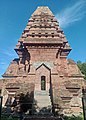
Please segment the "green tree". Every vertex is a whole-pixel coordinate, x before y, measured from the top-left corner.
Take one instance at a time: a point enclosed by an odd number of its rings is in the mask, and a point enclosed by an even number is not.
[[[23,112],[27,112],[28,108],[30,111],[32,109],[33,97],[33,93],[28,94],[30,93],[25,94],[21,93],[20,95],[19,102],[20,106],[20,110]]]
[[[83,62],[79,61],[77,61],[77,64],[79,68],[84,76],[85,81],[86,79],[86,62],[81,63]]]
[[[83,117],[83,115],[76,116],[72,115],[73,116],[64,116],[64,120],[84,120]]]

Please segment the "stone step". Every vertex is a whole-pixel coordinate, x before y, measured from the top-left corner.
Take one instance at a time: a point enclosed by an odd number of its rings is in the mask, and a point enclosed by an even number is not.
[[[59,117],[32,117],[28,118],[23,119],[25,120],[65,120],[63,118]]]
[[[50,100],[50,97],[48,96],[36,96],[34,97],[38,100]]]
[[[46,101],[37,101],[37,105],[38,103],[41,104],[46,104],[51,105],[51,102],[50,101],[44,102]]]
[[[37,104],[38,102],[41,103],[46,103],[44,104],[48,103],[51,103],[51,100],[49,99],[37,99]]]
[[[41,101],[43,102],[37,101],[36,105],[39,104],[43,106],[48,105],[46,106],[51,105],[51,102],[47,102]]]
[[[34,91],[34,95],[48,95],[49,97],[49,94],[50,96],[49,91]]]
[[[48,96],[43,96],[45,97],[41,96],[36,96],[33,98],[40,100],[50,100],[50,97]]]
[[[50,108],[52,108],[50,104],[40,104],[38,103],[37,105],[39,109],[42,108],[48,108],[50,105]]]
[[[48,99],[44,100],[36,99],[37,100],[37,104],[50,105],[51,105],[51,101]]]
[[[43,92],[39,91],[35,91],[34,94],[34,96],[35,100],[40,101],[46,101],[44,102],[48,101],[51,102],[51,99],[49,95],[49,91],[41,91]]]
[[[45,103],[47,104],[43,103],[37,103],[38,108],[40,109],[45,108],[49,108],[47,107],[51,108],[52,108],[52,107],[51,103]]]
[[[41,101],[37,101],[37,104],[49,105],[51,105],[51,102],[49,101],[46,102],[44,101],[39,102]]]

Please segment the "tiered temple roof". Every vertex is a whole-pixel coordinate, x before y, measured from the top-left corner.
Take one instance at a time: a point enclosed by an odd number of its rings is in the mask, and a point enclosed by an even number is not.
[[[59,24],[57,20],[53,14],[48,7],[38,7],[37,9],[32,15],[28,22],[26,27],[23,32],[19,40],[17,45],[16,46],[17,50],[21,44],[21,42],[22,42],[24,46],[29,45],[36,44],[34,45],[41,44],[52,44],[56,45],[60,44],[61,46],[62,51],[67,52],[68,50],[68,54],[71,49],[65,36],[63,31],[60,29]]]

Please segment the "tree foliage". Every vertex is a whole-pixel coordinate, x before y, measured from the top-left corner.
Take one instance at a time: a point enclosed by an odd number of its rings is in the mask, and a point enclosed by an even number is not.
[[[77,61],[77,64],[79,68],[84,76],[85,81],[86,79],[86,62],[81,63],[83,62],[79,61]]]
[[[31,93],[32,94],[27,93],[26,95],[22,93],[20,95],[19,102],[20,106],[20,110],[23,112],[27,112],[28,109],[32,109],[33,98],[33,94]]]
[[[64,116],[64,120],[84,120],[83,116],[81,115],[77,116],[71,115],[73,116]]]

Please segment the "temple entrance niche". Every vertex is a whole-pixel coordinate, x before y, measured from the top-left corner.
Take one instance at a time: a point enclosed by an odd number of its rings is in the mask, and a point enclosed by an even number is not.
[[[50,95],[50,69],[44,64],[39,65],[36,69],[35,86],[34,95],[34,99],[36,102],[36,107],[37,105],[36,110],[37,114],[38,114],[42,112],[44,114],[46,114],[44,109],[48,110],[49,108],[51,110],[52,107]]]
[[[35,85],[35,90],[38,91],[49,91],[50,87],[50,70],[45,64],[41,64],[36,70],[36,74]]]

